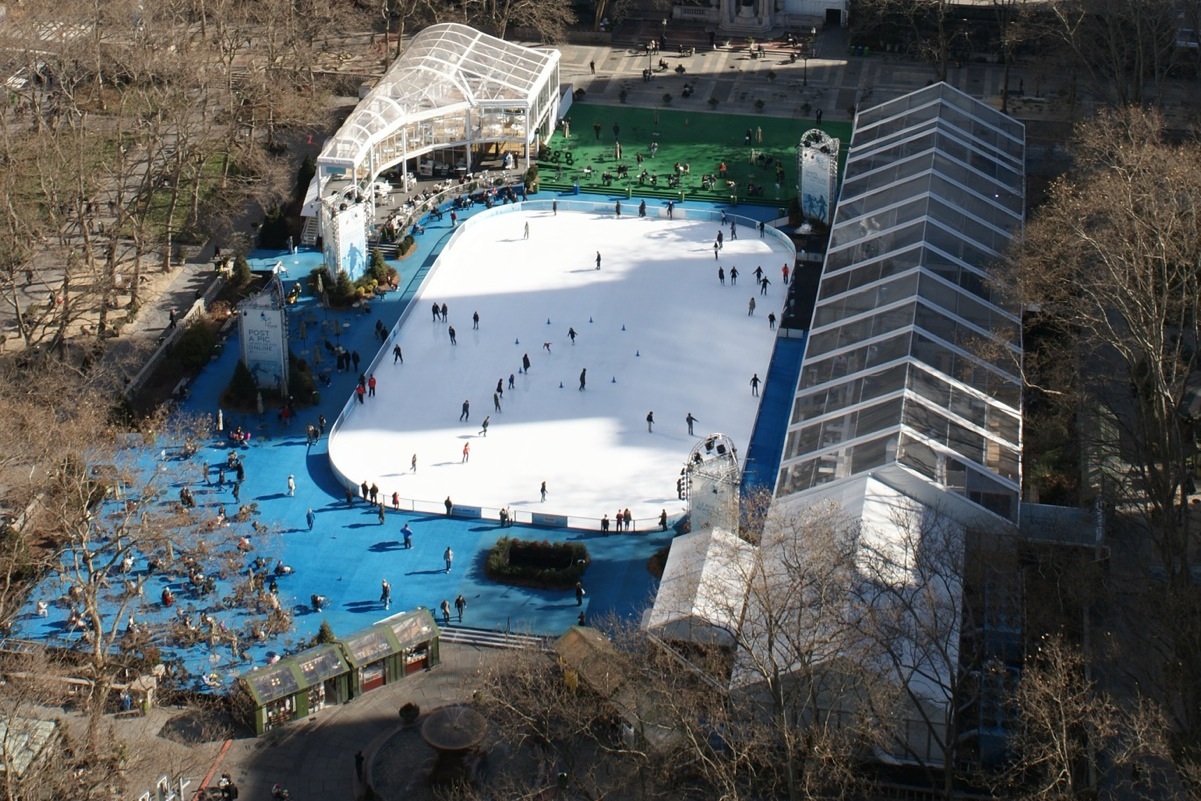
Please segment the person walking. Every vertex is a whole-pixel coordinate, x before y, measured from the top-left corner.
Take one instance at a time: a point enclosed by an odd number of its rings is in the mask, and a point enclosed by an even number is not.
[[[451,619],[451,609],[449,601],[445,599],[443,599],[440,604],[440,610],[442,614],[444,624],[449,624]]]
[[[459,419],[461,421],[465,421],[469,419],[469,410],[470,406],[469,401],[465,399],[462,404],[461,409],[461,415]]]
[[[462,594],[458,594],[454,601],[454,605],[458,616],[458,622],[462,624],[464,611],[467,606],[467,601]]]
[[[402,527],[401,532],[403,540],[403,547],[406,549],[412,549],[412,531],[408,521]]]
[[[595,61],[591,60],[590,59],[589,65],[591,74],[594,75],[596,74]]]
[[[699,422],[692,414],[689,411],[685,419],[686,421],[688,433],[691,436],[694,432],[694,423]]]
[[[462,451],[462,456],[461,463],[466,463],[469,461],[470,451],[470,444],[465,442]]]
[[[316,516],[312,508],[309,508],[306,513],[306,520],[309,531],[312,531],[315,525]]]
[[[602,258],[599,249],[596,253],[596,257],[595,261],[596,265],[596,270],[600,270],[601,266]]]
[[[444,552],[443,557],[445,564],[445,572],[450,573],[452,569],[453,565],[454,553],[449,545]]]
[[[395,344],[392,353],[394,357],[394,364],[398,363],[403,364],[403,357],[402,350],[399,344]]]
[[[653,433],[653,425],[654,423],[653,410],[648,412],[646,419],[647,424],[648,428],[648,433]]]
[[[487,436],[488,427],[490,423],[490,416],[486,416],[482,422],[481,427],[480,435],[486,438]]]
[[[392,504],[392,509],[399,511],[400,507],[400,496],[398,491],[394,491],[391,498]]]
[[[381,592],[379,600],[385,610],[391,609],[390,607],[392,596],[391,586],[387,579],[383,579],[381,582]]]
[[[753,296],[749,299],[748,306],[748,316],[753,315],[755,310],[756,304]]]
[[[666,531],[667,527],[667,512],[663,508],[659,517],[659,523],[662,531]]]
[[[296,483],[293,475],[290,474],[287,481],[288,493],[289,496],[295,496]]]
[[[581,582],[577,581],[575,585],[575,595],[577,603],[577,606],[582,606],[583,600],[586,594]]]
[[[610,525],[610,521],[606,512],[602,517],[600,524],[601,526],[602,535],[607,537],[609,532]]]
[[[759,387],[761,382],[756,372],[749,383],[752,389],[752,395],[757,397],[759,394]]]
[[[545,502],[547,495],[547,488],[546,481],[542,481],[540,488],[540,494],[541,502]]]
[[[581,391],[585,390],[586,386],[586,368],[582,369],[579,378],[579,385],[578,390]]]
[[[452,514],[453,506],[453,502],[449,495],[444,501],[444,506],[446,511],[446,515],[449,516]]]

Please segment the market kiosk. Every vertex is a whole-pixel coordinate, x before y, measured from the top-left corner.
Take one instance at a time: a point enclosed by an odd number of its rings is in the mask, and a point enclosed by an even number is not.
[[[349,685],[352,695],[357,695],[396,681],[412,673],[434,667],[439,661],[438,637],[439,631],[429,609],[419,608],[389,618],[365,630],[338,640],[350,668]]]
[[[240,677],[239,685],[253,708],[253,723],[256,733],[260,735],[271,729],[314,713],[328,704],[338,704],[348,699],[350,668],[337,644],[323,644],[280,660],[274,664],[256,669]]]

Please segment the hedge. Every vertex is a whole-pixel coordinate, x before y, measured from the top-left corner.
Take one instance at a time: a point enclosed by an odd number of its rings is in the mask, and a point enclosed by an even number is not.
[[[586,547],[580,542],[553,543],[546,541],[530,541],[504,537],[497,541],[489,553],[486,563],[486,575],[491,579],[500,583],[545,589],[571,590],[583,576],[591,561]]]

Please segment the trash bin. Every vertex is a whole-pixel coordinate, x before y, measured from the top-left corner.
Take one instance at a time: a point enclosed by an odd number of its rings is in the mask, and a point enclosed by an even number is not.
[[[580,185],[577,180],[573,185],[573,195],[580,195]]]

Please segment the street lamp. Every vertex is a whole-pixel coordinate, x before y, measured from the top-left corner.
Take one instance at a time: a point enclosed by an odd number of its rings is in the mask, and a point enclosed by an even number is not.
[[[809,55],[807,51],[802,53],[801,57],[803,65],[803,86],[807,88],[807,62],[809,58]]]

